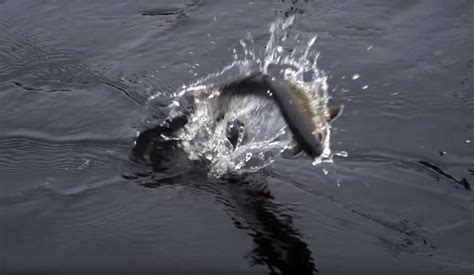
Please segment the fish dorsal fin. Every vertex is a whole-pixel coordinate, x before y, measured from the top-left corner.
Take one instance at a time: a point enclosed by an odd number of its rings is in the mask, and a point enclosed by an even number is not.
[[[298,144],[294,138],[292,140],[286,149],[282,151],[281,156],[286,159],[293,159],[298,157],[303,151],[303,149],[299,143]]]

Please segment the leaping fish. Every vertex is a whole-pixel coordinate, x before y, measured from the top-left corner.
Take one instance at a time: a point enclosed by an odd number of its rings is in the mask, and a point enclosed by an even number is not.
[[[244,96],[249,95],[267,98],[273,100],[278,107],[293,136],[292,146],[283,152],[282,156],[288,158],[294,157],[303,152],[312,158],[318,157],[323,153],[325,141],[328,135],[329,128],[328,124],[335,119],[342,113],[343,105],[329,107],[326,113],[320,113],[313,104],[308,91],[288,81],[275,79],[263,73],[258,72],[223,85],[220,89],[219,102],[218,106],[221,112],[225,112],[228,108],[228,104],[233,96]]]
[[[340,115],[343,109],[343,105],[329,107],[326,113],[318,112],[314,104],[308,91],[289,81],[276,79],[266,74],[257,72],[226,83],[219,85],[214,89],[210,89],[195,96],[200,100],[204,100],[210,97],[211,93],[210,90],[219,90],[217,102],[218,113],[216,117],[223,117],[229,108],[230,101],[233,97],[240,96],[255,96],[265,98],[274,101],[278,107],[293,136],[291,146],[282,152],[282,157],[288,158],[292,158],[299,155],[303,152],[313,159],[319,157],[323,152],[329,129],[328,124]],[[150,153],[162,134],[168,135],[178,131],[188,123],[188,117],[193,114],[194,108],[191,104],[182,114],[166,121],[162,125],[145,131],[140,134],[136,141],[136,145],[133,150],[134,157],[139,156],[142,158],[146,154]],[[235,133],[230,133],[228,136],[229,141],[235,146],[237,138]]]

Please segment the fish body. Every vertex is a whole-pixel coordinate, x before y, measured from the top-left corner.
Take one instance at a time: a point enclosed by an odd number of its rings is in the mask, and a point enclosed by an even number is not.
[[[235,80],[220,87],[221,92],[219,96],[219,107],[222,113],[228,109],[228,105],[232,97],[237,96],[245,96],[249,95],[263,97],[274,101],[293,135],[293,146],[286,151],[284,156],[289,158],[297,155],[302,151],[312,158],[316,158],[322,154],[324,149],[324,142],[327,137],[328,129],[328,123],[333,120],[342,112],[343,105],[330,107],[327,114],[318,113],[308,92],[294,84],[284,80],[273,79],[268,75],[258,72],[242,78]]]
[[[257,72],[223,84],[195,95],[191,99],[185,96],[186,106],[181,115],[166,120],[164,124],[141,133],[137,139],[133,152],[134,156],[142,157],[150,151],[161,140],[163,135],[169,135],[178,131],[187,125],[189,116],[194,112],[196,107],[191,103],[197,100],[205,100],[213,96],[211,90],[218,90],[216,121],[221,120],[229,109],[231,99],[235,97],[255,96],[271,100],[276,104],[293,136],[293,140],[288,148],[281,155],[286,158],[293,158],[303,152],[313,159],[318,157],[323,153],[326,139],[328,135],[328,124],[338,116],[343,109],[343,105],[330,107],[325,114],[318,112],[308,91],[288,81],[273,78],[261,72]],[[246,127],[239,121],[230,122],[226,137],[234,147],[242,140],[242,130]],[[171,142],[175,143],[176,139]]]

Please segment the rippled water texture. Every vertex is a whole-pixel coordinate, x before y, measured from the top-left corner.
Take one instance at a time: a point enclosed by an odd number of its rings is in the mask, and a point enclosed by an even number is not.
[[[218,274],[332,274],[342,272],[353,274],[472,274],[474,270],[474,199],[472,191],[474,176],[473,1],[442,1],[171,1],[0,1],[0,249],[0,274],[23,272],[109,274],[125,273]],[[347,156],[315,165],[308,159],[286,160],[273,155],[255,171],[230,177],[209,177],[208,167],[189,162],[190,151],[200,155],[203,143],[184,154],[169,153],[167,164],[158,168],[137,164],[128,159],[137,132],[156,125],[171,114],[173,103],[184,89],[200,84],[224,80],[255,68],[272,70],[279,55],[301,57],[313,38],[317,37],[309,51],[309,70],[320,74],[296,79],[301,83],[315,84],[322,108],[335,104],[345,104],[344,114],[331,126],[330,152],[347,152]],[[258,131],[251,131],[262,140],[278,132],[273,128],[284,125],[273,107],[253,101],[247,118]],[[272,44],[270,25],[292,17],[294,22],[288,26],[288,41]],[[217,153],[236,164],[251,151],[244,147],[239,155]],[[304,62],[297,64],[296,69],[304,68]]]

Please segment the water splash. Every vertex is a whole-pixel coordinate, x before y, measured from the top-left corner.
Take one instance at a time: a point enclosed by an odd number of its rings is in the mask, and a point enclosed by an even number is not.
[[[327,114],[328,92],[327,77],[325,73],[317,67],[319,55],[314,46],[317,38],[314,34],[310,36],[289,30],[295,19],[290,16],[287,20],[279,19],[270,25],[270,37],[264,51],[259,52],[255,50],[255,43],[250,33],[240,41],[240,48],[233,49],[233,62],[218,72],[210,74],[189,85],[184,85],[173,95],[174,99],[170,105],[171,111],[169,116],[173,117],[179,113],[190,98],[194,100],[195,110],[185,128],[178,133],[178,137],[182,140],[181,146],[190,159],[207,161],[210,168],[209,173],[214,176],[220,176],[228,172],[241,173],[257,171],[273,162],[279,154],[289,146],[291,141],[291,134],[277,107],[272,101],[254,97],[237,98],[231,100],[228,111],[223,119],[216,122],[216,98],[219,92],[213,88],[216,84],[231,80],[238,76],[247,75],[256,71],[260,71],[281,77],[309,91],[312,103],[317,111],[323,114]],[[229,122],[238,120],[245,125],[245,138],[240,137],[235,149],[225,136]],[[320,157],[314,160],[313,165],[323,162],[332,162],[333,155],[330,149],[330,132],[328,131],[323,153]],[[211,95],[205,98],[199,96],[205,91]]]

